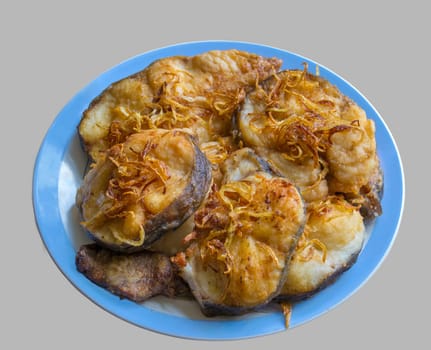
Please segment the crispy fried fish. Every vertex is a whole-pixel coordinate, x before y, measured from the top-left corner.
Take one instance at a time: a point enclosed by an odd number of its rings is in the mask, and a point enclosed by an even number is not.
[[[335,281],[340,275],[354,264],[362,248],[365,237],[365,227],[358,209],[350,204],[340,196],[330,196],[323,201],[310,203],[307,210],[308,216],[307,221],[291,261],[287,275],[287,279],[277,299],[280,300],[297,301],[311,296]]]
[[[91,158],[95,159],[112,145],[123,141],[129,134],[146,129],[161,128],[165,129],[180,128],[189,128],[198,138],[200,143],[207,142],[230,133],[231,119],[233,113],[244,99],[246,92],[258,82],[267,78],[281,67],[281,60],[274,58],[267,58],[251,53],[235,50],[210,51],[192,57],[178,56],[165,58],[156,61],[140,72],[114,83],[93,100],[83,115],[78,130],[83,145]]]
[[[305,70],[288,70],[277,73],[262,83],[252,92],[248,94],[236,119],[239,135],[245,144],[255,149],[257,153],[268,161],[277,172],[288,178],[300,187],[302,195],[307,202],[323,199],[329,194],[341,193],[351,202],[360,206],[364,217],[373,218],[381,214],[380,197],[383,182],[382,174],[376,150],[374,122],[368,118],[363,110],[327,80],[309,73]]]
[[[196,144],[192,135],[181,130],[152,129],[130,135],[125,142],[114,145],[107,152],[106,157],[100,158],[86,175],[76,197],[77,205],[81,212],[83,220],[81,224],[98,243],[115,250],[131,252],[144,249],[160,238],[167,232],[180,226],[199,206],[207,194],[211,180],[211,169],[208,161]]]
[[[242,314],[267,305],[279,292],[284,283],[289,262],[305,220],[305,208],[301,197],[295,186],[285,179],[262,172],[257,172],[238,181],[226,183],[218,190],[214,187],[203,207],[195,214],[195,229],[191,236],[192,243],[184,252],[177,254],[174,260],[179,267],[181,276],[189,285],[194,296],[199,303],[203,313],[209,316],[223,314]]]
[[[169,297],[190,295],[187,285],[178,277],[175,267],[167,256],[159,253],[147,252],[148,251],[130,254],[124,254],[115,252],[101,247],[96,244],[90,244],[81,246],[76,255],[76,265],[77,269],[93,282],[100,286],[121,297],[129,299],[136,302],[142,302],[156,295],[164,295]]]

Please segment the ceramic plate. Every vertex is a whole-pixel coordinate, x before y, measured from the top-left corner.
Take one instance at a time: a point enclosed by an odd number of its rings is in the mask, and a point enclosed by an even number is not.
[[[105,310],[135,325],[157,332],[178,337],[198,339],[239,339],[271,334],[285,330],[284,317],[278,308],[269,308],[262,312],[236,317],[205,318],[200,312],[196,302],[158,297],[141,304],[121,299],[94,284],[75,269],[75,253],[80,244],[90,242],[79,224],[79,216],[74,204],[76,191],[82,180],[87,159],[80,146],[77,134],[77,126],[87,105],[108,86],[118,80],[143,69],[156,59],[176,55],[193,55],[213,49],[239,49],[270,57],[277,57],[283,60],[283,69],[303,68],[303,62],[307,62],[309,71],[314,73],[318,64],[320,75],[330,81],[366,111],[368,118],[375,120],[377,148],[384,174],[384,195],[382,201],[383,213],[370,230],[370,235],[356,263],[333,284],[306,301],[294,304],[289,328],[296,327],[319,316],[343,302],[359,289],[377,269],[389,251],[396,236],[402,214],[404,199],[404,180],[402,166],[395,142],[382,117],[361,93],[337,74],[309,59],[281,49],[250,43],[226,41],[184,43],[147,52],[123,62],[102,74],[74,96],[60,112],[47,132],[36,159],[33,178],[33,203],[35,216],[41,237],[54,262],[71,283],[86,296]]]

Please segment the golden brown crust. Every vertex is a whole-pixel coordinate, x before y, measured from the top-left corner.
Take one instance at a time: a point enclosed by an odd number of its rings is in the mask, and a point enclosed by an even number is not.
[[[309,203],[307,210],[307,221],[291,261],[287,275],[287,279],[277,299],[282,300],[296,301],[310,296],[314,294],[336,280],[340,274],[350,268],[354,263],[361,250],[365,237],[365,229],[363,221],[358,209],[353,206],[340,196],[330,196],[324,201]]]
[[[373,218],[381,214],[378,194],[381,189],[382,179],[379,161],[376,150],[374,122],[366,117],[365,112],[349,98],[344,95],[333,85],[321,77],[315,76],[304,70],[287,70],[279,72],[262,83],[252,92],[248,94],[244,104],[236,119],[236,124],[239,130],[239,136],[247,146],[254,147],[258,154],[268,161],[274,170],[286,177],[299,186],[306,202],[323,199],[328,195],[342,193],[345,197],[363,208],[362,214]]]
[[[199,302],[203,312],[209,316],[220,314],[242,314],[266,305],[276,296],[283,285],[290,259],[305,220],[305,209],[299,193],[295,187],[285,179],[261,172],[257,172],[241,180],[226,183],[218,190],[214,187],[203,207],[195,215],[195,228],[191,238],[192,243],[185,253],[186,265],[180,264],[180,274],[188,283],[195,297]],[[181,262],[185,259],[177,259]]]
[[[179,226],[196,210],[207,193],[211,180],[211,172],[209,163],[196,144],[192,136],[180,130],[162,130],[158,129],[145,131],[131,135],[124,143],[115,145],[109,149],[105,158],[99,160],[86,176],[77,196],[77,204],[82,213],[83,225],[98,242],[112,249],[131,252],[146,248],[168,231]]]

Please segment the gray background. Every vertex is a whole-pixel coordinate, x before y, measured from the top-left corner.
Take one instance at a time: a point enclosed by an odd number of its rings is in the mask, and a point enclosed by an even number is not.
[[[114,5],[87,2],[3,1],[0,6],[1,152],[2,226],[0,317],[2,325],[0,348],[76,349],[81,348],[141,348],[171,346],[187,349],[210,348],[255,348],[279,346],[309,348],[356,349],[426,344],[426,327],[430,315],[429,260],[430,234],[427,222],[429,203],[429,132],[430,53],[428,12],[423,5],[425,1],[386,2],[390,7],[375,1],[321,1],[313,3],[280,1],[183,1],[170,2],[118,2]],[[223,39],[247,41],[270,45],[304,55],[330,68],[352,83],[371,101],[386,121],[396,140],[403,160],[406,178],[406,199],[404,215],[397,239],[389,255],[376,273],[355,295],[330,312],[300,327],[278,334],[240,341],[214,342],[191,341],[157,334],[134,326],[111,315],[91,302],[72,286],[57,268],[44,248],[34,221],[31,198],[32,171],[38,148],[47,130],[62,107],[73,95],[101,73],[122,61],[145,51],[174,43],[209,39]]]

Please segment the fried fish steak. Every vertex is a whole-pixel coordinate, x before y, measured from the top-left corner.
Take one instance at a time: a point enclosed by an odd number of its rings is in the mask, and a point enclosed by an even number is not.
[[[255,149],[257,153],[269,162],[275,171],[290,179],[299,187],[306,202],[323,199],[329,194],[342,193],[350,201],[362,207],[362,213],[368,217],[374,218],[381,214],[380,198],[383,183],[381,170],[376,150],[374,123],[357,104],[344,95],[333,85],[323,78],[311,74],[304,70],[288,70],[279,72],[256,87],[254,91],[248,94],[236,120],[239,136],[245,144]]]
[[[267,78],[281,67],[281,60],[274,58],[267,58],[247,52],[236,50],[219,51],[215,50],[189,57],[182,56],[168,57],[156,61],[143,70],[112,84],[90,103],[89,107],[84,112],[78,130],[83,146],[93,160],[114,144],[123,142],[127,136],[141,130],[157,128],[169,129],[176,128],[189,128],[197,137],[200,143],[211,141],[220,136],[229,135],[232,114],[244,99],[246,92],[258,82]]]
[[[258,172],[241,180],[224,184],[220,189],[213,189],[203,207],[195,215],[195,228],[190,238],[191,243],[184,253],[177,254],[173,260],[178,264],[180,275],[188,284],[195,298],[199,303],[204,314],[210,316],[225,314],[231,315],[242,314],[265,306],[277,295],[284,283],[289,262],[305,220],[305,207],[297,188],[285,179],[262,172]]]
[[[342,273],[350,268],[355,263],[362,248],[365,237],[365,228],[363,219],[358,209],[350,204],[343,198],[339,196],[329,196],[326,200],[309,203],[307,210],[307,221],[294,253],[288,269],[287,279],[277,299],[292,302],[308,298],[335,281]]]
[[[77,253],[75,262],[78,270],[93,282],[100,286],[121,297],[137,302],[142,302],[154,296],[163,295],[170,297],[190,295],[188,287],[177,274],[175,266],[171,263],[169,258],[165,255],[146,251],[132,254],[123,254],[106,249],[96,244],[90,244],[81,246]]]
[[[76,202],[83,218],[82,225],[96,241],[105,246],[115,250],[132,252],[144,249],[160,238],[165,233],[180,226],[199,206],[208,192],[211,181],[211,169],[209,163],[195,142],[193,136],[181,130],[152,129],[130,135],[124,143],[116,144],[109,149],[104,158],[100,158],[86,175],[76,197]]]

